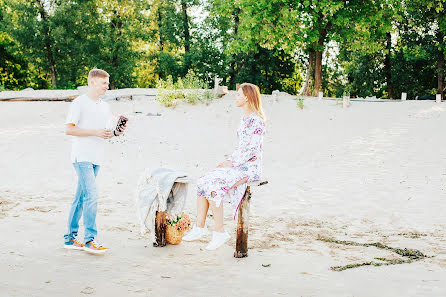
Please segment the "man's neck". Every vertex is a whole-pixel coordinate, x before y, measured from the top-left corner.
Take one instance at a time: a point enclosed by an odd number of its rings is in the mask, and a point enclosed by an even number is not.
[[[87,93],[87,96],[91,99],[95,101],[99,101],[100,99],[99,97],[101,96],[95,92],[94,91],[90,89]]]

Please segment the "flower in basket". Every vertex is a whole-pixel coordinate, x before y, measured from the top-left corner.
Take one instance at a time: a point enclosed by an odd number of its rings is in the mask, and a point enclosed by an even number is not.
[[[173,216],[167,215],[166,218],[166,226],[167,224],[166,233],[166,239],[168,243],[173,244],[179,244],[182,240],[182,239],[184,232],[189,230],[191,222],[189,217],[188,215],[183,213],[184,214]]]
[[[191,222],[190,217],[186,214],[183,213],[183,214],[175,216],[169,216],[169,214],[166,218],[166,224],[173,227],[177,230],[183,232],[188,231],[190,228]]]

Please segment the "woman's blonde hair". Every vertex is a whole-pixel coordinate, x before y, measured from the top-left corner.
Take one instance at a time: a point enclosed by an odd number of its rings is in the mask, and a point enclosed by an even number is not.
[[[253,84],[249,83],[244,83],[240,85],[241,90],[242,89],[243,93],[247,98],[249,107],[253,110],[264,120],[266,119],[262,106],[262,102],[261,100],[259,87]]]

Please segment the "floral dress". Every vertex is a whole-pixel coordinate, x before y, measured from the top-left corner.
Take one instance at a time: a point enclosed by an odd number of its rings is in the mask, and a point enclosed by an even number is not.
[[[223,200],[230,202],[233,210],[234,219],[241,201],[247,188],[247,182],[255,181],[259,180],[262,172],[262,154],[263,136],[265,133],[265,122],[260,116],[255,113],[242,117],[237,133],[239,141],[240,142],[228,161],[232,162],[232,167],[226,168],[217,168],[208,172],[197,180],[198,191],[196,195],[204,197],[210,201],[214,201],[218,208]],[[232,186],[247,177],[248,181],[235,187]]]

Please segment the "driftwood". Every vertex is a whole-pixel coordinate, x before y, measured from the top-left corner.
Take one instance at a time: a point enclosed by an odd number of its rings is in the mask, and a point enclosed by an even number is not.
[[[153,246],[156,247],[161,247],[166,246],[167,243],[166,238],[166,231],[167,227],[166,222],[166,213],[165,211],[161,212],[156,211],[155,228],[155,242],[153,242]]]
[[[268,183],[268,181],[258,181],[260,182],[249,183],[246,190],[238,211],[237,236],[236,241],[236,245],[234,255],[234,257],[239,258],[248,257],[248,239],[249,211],[251,195],[250,186],[260,186]]]
[[[247,257],[248,255],[248,236],[249,214],[249,210],[251,195],[250,186],[248,186],[245,193],[238,211],[238,216],[236,245],[236,249],[234,253],[234,257],[238,258]]]
[[[72,101],[76,98],[80,96],[78,95],[73,95],[75,96],[57,97],[42,97],[38,98],[28,97],[5,98],[0,98],[0,101],[10,101],[8,102],[15,101],[30,101],[28,102],[35,101]],[[118,100],[116,101],[123,99],[133,100],[133,95],[123,95],[115,96],[111,95],[104,99],[105,101]],[[150,96],[152,95],[143,95],[145,96]]]
[[[7,98],[1,98],[0,101],[71,101],[75,99],[79,95],[73,95],[75,96],[59,97],[49,97],[35,98],[25,97]]]

